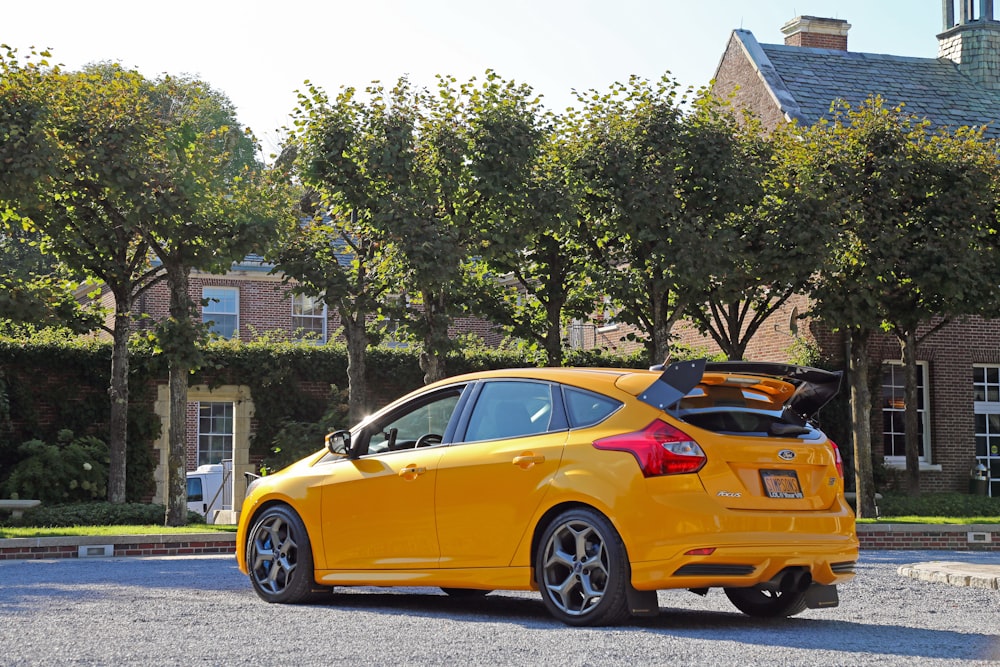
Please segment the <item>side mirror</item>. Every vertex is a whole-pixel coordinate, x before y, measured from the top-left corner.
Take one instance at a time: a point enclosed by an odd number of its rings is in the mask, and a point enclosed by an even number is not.
[[[348,456],[351,448],[351,433],[347,430],[340,430],[328,434],[325,438],[325,444],[328,451],[334,455]]]

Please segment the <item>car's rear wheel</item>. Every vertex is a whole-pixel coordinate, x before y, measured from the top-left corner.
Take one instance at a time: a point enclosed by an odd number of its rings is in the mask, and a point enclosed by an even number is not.
[[[725,593],[733,605],[743,613],[753,617],[761,617],[770,618],[791,616],[797,614],[806,609],[806,593],[789,591],[773,590],[758,586],[747,588],[724,588]]]
[[[265,601],[273,603],[298,603],[311,599],[315,593],[325,590],[315,584],[311,549],[308,535],[303,523],[297,514],[287,506],[277,505],[266,509],[257,520],[249,534],[246,553],[249,574],[254,590]]]
[[[627,556],[622,540],[610,522],[602,515],[588,507],[565,511],[556,517],[543,532],[535,563],[536,579],[545,605],[552,615],[566,624],[577,626],[612,625],[620,623],[629,617],[626,593],[629,575]]]

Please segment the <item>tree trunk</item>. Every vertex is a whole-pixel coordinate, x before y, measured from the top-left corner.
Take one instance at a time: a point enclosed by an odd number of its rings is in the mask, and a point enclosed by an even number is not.
[[[107,494],[110,503],[126,503],[127,457],[127,418],[129,398],[129,357],[128,342],[131,330],[131,297],[127,294],[116,294],[115,314],[111,366],[111,377],[109,389],[110,407],[109,460]]]
[[[652,347],[651,352],[652,358],[650,363],[662,363],[670,356],[670,328],[668,324],[666,315],[667,305],[667,293],[655,294],[652,303],[652,316],[651,339]]]
[[[725,336],[728,340],[728,345],[722,349],[726,354],[729,361],[742,361],[744,357],[747,340],[741,336],[742,332],[743,320],[739,315],[741,303],[737,301],[728,303],[724,308],[725,316]]]
[[[168,269],[168,280],[170,288],[170,314],[177,339],[170,341],[174,350],[169,356],[169,374],[170,420],[168,436],[167,486],[167,501],[165,513],[165,526],[182,526],[187,524],[186,458],[187,450],[187,406],[188,378],[191,367],[189,360],[191,355],[189,348],[194,342],[188,334],[192,327],[190,298],[188,294],[188,275],[185,267],[173,270]]]
[[[366,396],[367,392],[366,375],[366,369],[367,349],[369,341],[365,325],[365,319],[363,314],[357,314],[356,318],[351,318],[349,314],[342,311],[342,321],[346,340],[348,363],[347,369],[349,398],[349,424],[353,426],[361,421],[366,413]]]
[[[853,329],[847,334],[846,342],[849,371],[850,396],[857,505],[857,518],[877,518],[872,461],[871,434],[871,399],[869,385],[869,367],[868,344],[869,332]]]
[[[545,341],[546,363],[552,367],[562,366],[563,360],[562,329],[562,312],[564,299],[550,298],[546,306],[546,313],[547,325]]]
[[[920,479],[919,456],[920,439],[919,426],[918,367],[916,357],[917,342],[914,331],[908,331],[898,337],[902,353],[902,360],[904,368],[904,397],[905,401],[904,424],[905,460],[906,466],[907,490],[910,495],[920,495]]]
[[[446,304],[446,296],[442,291],[438,296],[426,291],[423,296],[425,310],[424,314],[426,325],[424,340],[424,350],[420,356],[420,368],[425,372],[424,381],[427,384],[443,379],[447,376],[446,363],[446,356],[450,343],[448,336],[448,320]]]

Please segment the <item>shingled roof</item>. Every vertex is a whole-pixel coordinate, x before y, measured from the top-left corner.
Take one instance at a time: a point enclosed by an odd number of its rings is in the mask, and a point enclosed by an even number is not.
[[[738,41],[786,117],[807,125],[831,116],[831,104],[840,98],[854,107],[875,95],[881,95],[889,107],[905,103],[905,110],[919,117],[927,118],[936,126],[955,128],[962,126],[986,126],[986,135],[1000,138],[1000,91],[982,87],[961,72],[956,64],[944,58],[920,58],[855,52],[833,49],[758,43],[751,31],[735,30],[733,36]]]

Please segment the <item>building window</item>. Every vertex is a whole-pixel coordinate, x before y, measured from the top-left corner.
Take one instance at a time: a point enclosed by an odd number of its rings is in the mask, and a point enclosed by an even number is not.
[[[217,464],[228,459],[232,459],[233,453],[234,423],[234,404],[230,402],[199,402],[198,437],[198,465]]]
[[[292,294],[292,327],[293,335],[299,340],[316,341],[320,343],[326,343],[327,308],[321,298],[300,294]]]
[[[883,424],[883,443],[885,460],[887,464],[905,465],[905,390],[904,367],[900,362],[887,362],[882,365],[882,388],[881,401]],[[929,422],[927,368],[926,362],[918,362],[918,406],[919,460],[924,463],[930,463]]]
[[[975,452],[977,464],[983,464],[986,468],[989,496],[1000,497],[1000,366],[973,366],[974,407],[975,419]]]
[[[595,318],[597,327],[597,332],[601,333],[616,330],[619,325],[617,318],[621,309],[614,304],[610,296],[603,296],[601,304],[601,310]]]
[[[235,336],[239,328],[239,289],[231,287],[204,287],[202,294],[203,303],[202,312],[202,321],[208,325],[211,332],[223,338],[230,339]]]

